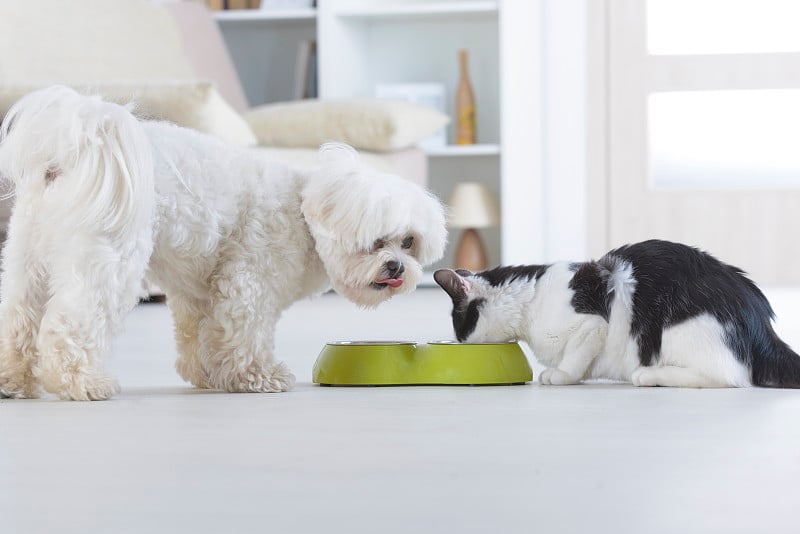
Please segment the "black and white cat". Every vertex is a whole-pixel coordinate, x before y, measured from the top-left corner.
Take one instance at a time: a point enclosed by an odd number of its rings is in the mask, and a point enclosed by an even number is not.
[[[718,387],[770,386],[775,387],[800,387],[800,357],[778,338],[772,327],[773,311],[765,296],[742,271],[690,246],[664,241],[652,240],[617,248],[596,261],[496,268],[474,274],[464,270],[437,270],[434,278],[453,300],[452,318],[457,339],[463,342],[519,340],[527,342],[537,359],[548,367],[538,378],[542,384],[574,384],[588,378],[604,378],[631,382],[637,386]]]

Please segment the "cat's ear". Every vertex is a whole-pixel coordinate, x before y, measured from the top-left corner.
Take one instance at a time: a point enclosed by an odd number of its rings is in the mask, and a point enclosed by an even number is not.
[[[474,274],[473,272],[466,269],[456,269],[455,272],[460,275],[463,276],[473,276]]]
[[[453,270],[445,269],[441,269],[434,272],[434,279],[448,294],[455,303],[466,299],[470,287],[469,282],[465,280]]]

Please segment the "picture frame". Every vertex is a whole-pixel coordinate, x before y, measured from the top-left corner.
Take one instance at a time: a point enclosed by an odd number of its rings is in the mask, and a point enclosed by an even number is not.
[[[431,83],[383,83],[375,85],[375,97],[382,98],[402,100],[431,107],[446,114],[445,87],[443,83],[429,82]],[[445,126],[427,138],[418,143],[419,148],[440,148],[447,145],[447,127]]]

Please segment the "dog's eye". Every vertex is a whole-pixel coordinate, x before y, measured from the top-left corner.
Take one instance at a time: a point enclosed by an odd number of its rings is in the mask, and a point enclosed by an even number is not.
[[[373,251],[379,250],[385,247],[387,242],[383,239],[377,239],[373,244]]]
[[[403,240],[402,244],[402,248],[405,249],[409,249],[413,246],[414,240],[413,236],[408,236]]]

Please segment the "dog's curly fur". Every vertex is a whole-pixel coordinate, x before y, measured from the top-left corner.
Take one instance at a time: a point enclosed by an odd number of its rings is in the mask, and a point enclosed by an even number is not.
[[[447,237],[442,204],[423,189],[399,177],[378,173],[361,165],[355,150],[342,144],[322,147],[319,168],[306,174],[271,161],[257,151],[233,147],[199,133],[165,123],[137,120],[127,108],[57,86],[30,94],[11,109],[0,131],[0,172],[13,184],[16,201],[3,254],[0,312],[0,396],[20,398],[37,397],[40,387],[65,399],[106,399],[118,391],[117,382],[105,373],[102,362],[112,338],[140,296],[145,276],[163,289],[174,318],[179,357],[176,365],[179,375],[196,386],[238,392],[277,392],[292,388],[294,376],[274,356],[274,328],[282,311],[299,299],[333,288],[355,303],[370,307],[415,287],[421,277],[421,266],[441,257]]]

